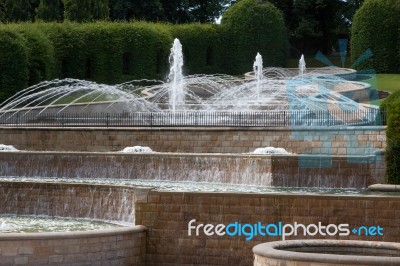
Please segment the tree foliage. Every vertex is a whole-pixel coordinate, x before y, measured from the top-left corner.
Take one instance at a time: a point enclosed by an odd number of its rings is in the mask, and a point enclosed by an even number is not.
[[[363,68],[373,69],[378,72],[395,73],[400,71],[400,46],[399,42],[400,38],[399,34],[400,28],[400,2],[397,0],[366,0],[362,6],[355,15],[352,30],[352,38],[351,43],[352,57],[353,61],[363,54],[367,49],[371,49],[374,56],[371,60],[368,60],[363,64],[358,67]]]
[[[108,0],[62,0],[64,5],[64,17],[66,20],[80,22],[86,22],[96,20],[103,20],[109,18],[109,11]]]
[[[287,35],[282,14],[276,7],[267,1],[251,0],[242,0],[229,8],[223,16],[221,24],[225,34],[226,39],[222,42],[227,45],[226,49],[233,56],[226,59],[227,65],[232,72],[243,73],[250,70],[255,57],[258,51],[263,57],[265,66],[283,66],[286,60],[287,42]]]
[[[63,19],[63,6],[61,0],[40,0],[40,4],[36,10],[36,20],[39,20],[47,22],[56,21],[62,21]]]
[[[387,166],[386,173],[386,182],[394,184],[400,184],[400,90],[391,95],[381,104],[380,109],[386,111],[387,117],[387,128],[386,132],[387,140],[387,144],[385,156]]]

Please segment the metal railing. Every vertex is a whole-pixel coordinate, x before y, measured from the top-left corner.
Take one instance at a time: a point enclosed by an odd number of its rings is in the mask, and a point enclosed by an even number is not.
[[[0,126],[18,126],[41,127],[279,127],[302,126],[335,126],[344,125],[351,126],[382,125],[386,125],[386,113],[375,109],[367,110],[345,111],[338,110],[326,111],[271,111],[249,112],[207,112],[201,111],[173,112],[145,112],[123,113],[62,113],[64,114],[50,113],[42,114],[28,113],[24,114],[19,112],[13,113],[0,113]]]

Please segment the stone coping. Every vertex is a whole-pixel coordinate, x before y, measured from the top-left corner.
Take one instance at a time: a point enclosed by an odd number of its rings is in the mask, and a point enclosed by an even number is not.
[[[374,154],[370,155],[338,155],[316,154],[267,154],[239,153],[194,153],[174,152],[170,152],[136,153],[114,152],[116,151],[104,152],[93,152],[71,151],[37,151],[19,150],[17,151],[0,151],[0,153],[7,154],[48,155],[65,155],[88,156],[122,156],[145,157],[183,157],[181,156],[190,157],[211,157],[234,158],[258,158],[263,159],[272,158],[292,158],[296,157],[307,158],[318,158],[322,159],[327,158],[342,158],[346,159],[355,158],[359,158],[368,159],[377,157]]]
[[[180,191],[158,190],[155,188],[148,190],[148,195],[157,196],[175,196],[179,197],[190,196],[206,196],[215,197],[213,196],[222,197],[241,197],[246,198],[250,196],[261,197],[286,198],[312,198],[320,200],[323,199],[340,199],[353,200],[357,200],[361,198],[364,200],[377,200],[375,199],[391,200],[396,199],[400,201],[399,195],[383,195],[379,194],[375,195],[361,194],[332,194],[326,193],[322,194],[310,193],[303,194],[299,193],[281,192],[267,192],[263,193],[247,192],[223,192],[219,191],[217,192],[187,191]]]
[[[313,248],[317,253],[319,248],[327,248],[332,249],[339,248],[351,250],[357,249],[362,250],[372,249],[377,250],[391,250],[400,252],[400,243],[368,241],[344,240],[289,240],[287,241],[278,241],[260,244],[254,247],[253,251],[256,255],[264,257],[289,261],[302,261],[320,263],[332,263],[358,265],[383,265],[387,266],[392,265],[400,265],[400,257],[379,256],[360,255],[347,255],[310,253],[284,250],[286,249],[306,247],[304,248]]]
[[[151,195],[175,196],[179,197],[188,196],[207,196],[214,197],[212,196],[223,197],[247,197],[252,196],[259,197],[290,198],[296,198],[301,197],[305,198],[326,199],[342,199],[344,198],[349,200],[356,199],[373,199],[371,200],[379,199],[390,200],[394,198],[400,200],[399,195],[385,195],[379,194],[375,195],[361,194],[332,194],[326,193],[322,194],[312,193],[303,194],[299,193],[281,192],[267,192],[263,193],[249,192],[226,192],[218,191],[214,192],[206,191],[176,191],[163,189],[159,190],[155,187],[143,186],[121,185],[105,184],[91,183],[59,182],[55,181],[53,182],[45,181],[39,182],[39,180],[35,180],[35,182],[27,181],[21,181],[1,180],[0,176],[0,185],[5,183],[14,184],[29,184],[40,185],[63,186],[81,186],[92,187],[107,188],[111,187],[119,189],[131,189],[140,197],[139,201],[148,201],[144,197]],[[295,189],[294,187],[289,189]]]
[[[147,231],[147,227],[140,225],[133,226],[128,226],[120,228],[108,229],[103,229],[88,231],[59,232],[54,232],[32,233],[0,233],[0,241],[8,241],[33,240],[59,239],[73,239],[82,238],[99,237],[103,237],[121,235],[129,234],[134,233],[139,233]]]
[[[368,190],[372,191],[385,192],[400,192],[400,185],[384,184],[373,184],[368,187]]]
[[[272,127],[203,127],[133,127],[50,127],[42,126],[44,127],[20,126],[0,126],[0,130],[19,130],[23,131],[36,130],[69,131],[95,131],[104,130],[111,131],[236,131],[240,130],[253,131],[312,131],[316,130],[321,131],[333,131],[360,130],[368,130],[373,131],[386,130],[386,126],[332,126],[328,127],[324,126],[306,126]]]

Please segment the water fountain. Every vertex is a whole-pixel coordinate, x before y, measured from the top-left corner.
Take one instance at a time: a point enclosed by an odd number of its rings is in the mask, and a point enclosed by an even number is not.
[[[301,57],[299,61],[299,75],[302,76],[305,74],[306,69],[306,65],[304,57],[304,55],[301,55]]]
[[[167,82],[155,80],[141,80],[129,82],[113,86],[98,84],[92,82],[69,79],[62,80],[46,81],[20,92],[3,103],[0,108],[0,120],[6,123],[28,123],[32,120],[35,122],[41,118],[46,119],[46,115],[55,114],[59,115],[73,113],[85,114],[98,113],[133,114],[140,112],[154,114],[161,117],[172,115],[168,123],[175,124],[181,114],[183,122],[190,120],[193,114],[205,114],[213,113],[221,120],[228,119],[220,113],[248,112],[258,112],[267,116],[274,111],[282,111],[287,112],[289,120],[296,125],[310,125],[326,124],[327,118],[330,124],[365,124],[372,123],[378,111],[375,107],[360,104],[345,96],[345,87],[338,84],[347,84],[351,89],[349,93],[355,95],[354,90],[351,86],[360,85],[351,83],[333,75],[328,75],[322,71],[315,70],[305,75],[305,65],[304,56],[299,60],[299,76],[288,70],[276,68],[262,68],[262,56],[258,53],[253,64],[255,80],[245,80],[230,76],[222,75],[196,75],[184,77],[182,73],[183,63],[182,44],[175,38],[169,59],[171,67]],[[357,89],[365,92],[365,86]],[[346,113],[346,118],[341,114]]]
[[[183,59],[182,46],[179,40],[175,38],[173,45],[171,49],[171,53],[169,58],[170,66],[170,73],[168,77],[170,83],[169,98],[169,106],[171,111],[174,112],[176,111],[176,108],[184,104],[185,100],[185,93],[184,89],[185,85],[182,71],[183,65]]]
[[[47,140],[56,140],[55,151],[11,151],[0,154],[0,200],[5,203],[0,209],[0,213],[20,215],[38,215],[81,218],[122,222],[132,226],[90,232],[17,234],[0,235],[0,249],[11,251],[0,254],[0,261],[26,259],[31,265],[40,259],[49,263],[94,263],[100,261],[114,263],[144,265],[144,261],[152,265],[186,263],[230,265],[249,264],[252,260],[250,245],[238,238],[224,239],[226,250],[218,238],[190,238],[184,229],[188,219],[196,218],[215,224],[230,222],[237,219],[250,223],[265,219],[266,215],[274,220],[298,218],[303,219],[315,217],[329,223],[325,218],[331,216],[343,222],[352,214],[356,222],[377,222],[375,213],[382,211],[382,204],[370,204],[378,199],[390,206],[397,206],[398,200],[389,196],[370,196],[364,189],[382,176],[377,173],[376,155],[353,155],[349,161],[347,156],[289,153],[281,148],[268,147],[263,141],[270,138],[280,140],[281,136],[265,136],[266,128],[253,129],[255,137],[246,128],[239,133],[228,128],[159,128],[117,129],[83,129],[74,137],[65,141],[63,137],[73,135],[74,128],[37,131],[43,148]],[[179,115],[191,113],[206,113],[212,117],[224,113],[243,115],[257,111],[264,115],[272,111],[284,113],[292,125],[319,125],[317,121],[327,118],[314,116],[321,110],[343,110],[354,114],[355,124],[364,124],[364,113],[374,108],[362,105],[332,90],[335,84],[348,82],[340,78],[315,71],[305,72],[305,64],[300,66],[300,77],[296,71],[274,68],[263,69],[261,54],[256,56],[253,76],[246,80],[225,75],[195,75],[182,77],[183,60],[181,43],[176,39],[171,50],[169,82],[149,80],[135,81],[112,86],[71,79],[48,81],[28,88],[6,101],[0,108],[0,118],[19,121],[30,115],[44,119],[50,114],[67,115],[71,113],[97,114],[102,112],[119,113],[127,117],[140,111],[155,120],[157,116],[168,115],[175,124]],[[216,140],[228,143],[217,153],[202,153],[199,146],[213,146]],[[93,151],[79,150],[64,153],[61,145],[71,146],[78,141],[80,146],[94,146]],[[179,144],[185,140],[191,143],[187,152],[178,153],[167,146],[175,142]],[[152,143],[128,138],[137,131],[152,139]],[[302,117],[293,117],[292,112],[307,109],[312,120]],[[335,213],[333,206],[355,206],[359,209]],[[365,207],[374,216],[365,219],[360,216],[360,209]],[[387,239],[398,228],[393,224],[384,224],[388,229]],[[290,137],[290,146],[278,145],[292,151],[295,140]],[[336,124],[349,123],[342,117],[337,117]],[[201,138],[192,139],[190,134],[200,131]],[[231,152],[236,146],[243,145],[246,150]],[[310,162],[317,163],[317,167],[302,167]],[[139,225],[148,226],[150,231],[146,238],[145,228]],[[16,242],[24,244],[21,249],[14,247]],[[388,211],[387,216],[390,221],[395,218]],[[219,121],[231,118],[219,115]],[[257,122],[259,117],[255,116],[249,120]],[[110,140],[118,144],[104,145]],[[45,255],[35,251],[48,250]],[[266,239],[256,238],[257,244]],[[15,145],[21,150],[26,148],[22,145]],[[30,135],[28,128],[23,134]],[[165,143],[166,150],[159,148]]]
[[[253,68],[256,78],[257,81],[256,86],[256,94],[258,98],[260,95],[260,90],[261,82],[263,78],[263,72],[262,74],[263,68],[263,63],[262,56],[258,53],[257,53],[254,64],[253,63]]]

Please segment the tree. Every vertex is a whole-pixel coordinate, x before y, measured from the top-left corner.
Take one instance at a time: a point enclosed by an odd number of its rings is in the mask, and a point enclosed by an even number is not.
[[[331,51],[332,47],[336,46],[336,38],[350,38],[350,28],[352,23],[352,19],[356,11],[365,0],[268,0],[283,12],[288,33],[290,37],[291,46],[293,55],[297,56],[301,53],[314,54],[318,49],[327,54]]]
[[[400,48],[399,38],[400,24],[400,2],[397,0],[366,0],[362,6],[357,12],[354,18],[352,29],[352,37],[351,41],[352,59],[354,61],[368,49],[371,49],[374,57],[360,65],[359,68],[373,69],[378,72],[385,73],[395,73],[400,71],[400,56],[399,52]]]
[[[101,20],[109,18],[109,11],[108,0],[62,0],[65,8],[64,15],[65,13],[65,19],[72,21],[82,22],[86,22],[94,20]]]
[[[0,0],[0,15],[3,17],[1,18],[3,22],[12,22],[31,21],[33,18],[34,14],[31,3],[29,0]]]
[[[48,22],[53,21],[62,21],[63,17],[63,9],[61,0],[40,0],[40,4],[36,10],[36,19]]]
[[[91,14],[92,20],[105,20],[109,18],[110,9],[109,8],[109,4],[108,0],[92,0],[91,3]]]
[[[234,56],[230,60],[228,68],[233,68],[230,72],[243,73],[250,70],[258,51],[264,58],[264,66],[283,66],[286,61],[287,39],[287,34],[282,13],[273,5],[267,1],[251,0],[241,0],[230,7],[223,16],[221,23],[222,29],[226,34],[226,40],[224,42],[226,46],[225,50]]]
[[[139,20],[156,21],[160,21],[165,20],[164,11],[160,0],[110,0],[110,16],[111,20],[128,21],[134,19]]]

